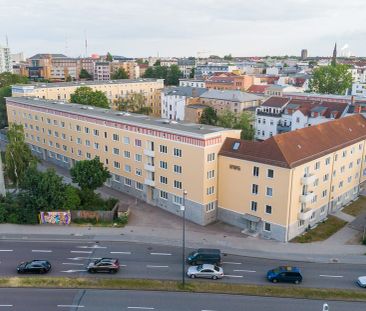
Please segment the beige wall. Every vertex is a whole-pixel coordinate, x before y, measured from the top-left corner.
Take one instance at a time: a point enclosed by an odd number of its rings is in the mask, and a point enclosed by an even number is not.
[[[218,113],[227,109],[235,113],[239,113],[251,107],[259,107],[262,102],[262,100],[258,100],[243,102],[238,102],[230,101],[215,99],[204,98],[200,98],[200,103],[211,107]]]

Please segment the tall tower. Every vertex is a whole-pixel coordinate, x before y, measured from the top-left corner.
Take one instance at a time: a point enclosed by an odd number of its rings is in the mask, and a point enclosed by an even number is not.
[[[332,60],[331,64],[334,66],[336,65],[337,51],[337,44],[336,42],[334,48],[333,53]]]

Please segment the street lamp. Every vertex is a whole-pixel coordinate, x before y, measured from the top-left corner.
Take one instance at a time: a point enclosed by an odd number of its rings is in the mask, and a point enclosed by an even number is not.
[[[182,204],[180,208],[183,213],[182,218],[183,218],[182,235],[182,282],[183,288],[185,285],[185,217],[186,201],[187,191],[185,190],[183,190],[183,200]]]

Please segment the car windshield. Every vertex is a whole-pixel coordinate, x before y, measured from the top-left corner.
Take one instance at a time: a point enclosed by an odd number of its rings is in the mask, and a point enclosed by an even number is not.
[[[191,253],[190,253],[189,257],[194,257],[198,255],[198,253],[197,252],[193,252]]]
[[[215,271],[219,272],[220,270],[220,268],[216,266],[214,268]]]
[[[279,267],[277,268],[272,270],[273,272],[277,274],[278,273],[282,272],[282,271]]]
[[[197,268],[197,270],[202,270],[203,266],[204,265],[198,265]]]

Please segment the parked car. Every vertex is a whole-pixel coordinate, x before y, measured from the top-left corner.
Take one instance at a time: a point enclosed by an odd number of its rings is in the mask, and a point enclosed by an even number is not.
[[[87,271],[91,273],[102,272],[117,273],[119,270],[120,266],[119,261],[118,259],[108,258],[102,258],[90,263],[87,267]]]
[[[357,283],[358,285],[363,288],[366,288],[366,276],[360,276],[359,278],[358,276]]]
[[[202,264],[204,265],[193,266],[189,267],[187,273],[188,277],[193,278],[210,278],[215,280],[223,277],[224,273],[222,268],[211,264]]]
[[[186,260],[189,265],[194,265],[192,266],[203,264],[207,264],[220,265],[221,263],[221,251],[218,249],[198,249],[198,250],[191,252],[188,256]]]
[[[272,282],[274,283],[281,282],[291,282],[297,284],[301,283],[303,278],[300,272],[300,269],[296,267],[286,266],[280,266],[280,267],[270,270],[267,273],[267,279]]]
[[[50,271],[51,269],[51,265],[49,261],[45,260],[31,260],[33,261],[24,262],[20,263],[17,267],[17,272],[20,273],[46,273]]]

